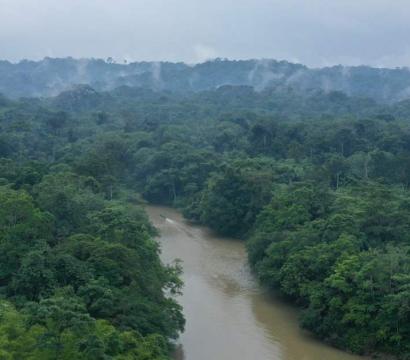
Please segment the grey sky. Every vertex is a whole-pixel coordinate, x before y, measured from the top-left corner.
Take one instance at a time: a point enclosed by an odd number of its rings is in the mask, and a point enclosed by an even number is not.
[[[197,62],[216,57],[241,58],[265,58],[284,59],[313,66],[322,66],[340,63],[349,65],[368,64],[375,66],[410,66],[410,0],[404,0],[80,0],[0,0],[0,58],[15,61],[23,58],[38,59],[45,56],[58,57],[114,57],[117,61],[130,60],[161,60]]]

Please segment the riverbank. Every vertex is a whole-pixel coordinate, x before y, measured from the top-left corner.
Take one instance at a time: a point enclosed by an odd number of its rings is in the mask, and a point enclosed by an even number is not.
[[[161,245],[163,262],[169,263],[177,258],[181,259],[184,270],[183,279],[185,283],[184,294],[178,299],[183,307],[187,323],[185,332],[179,339],[180,345],[177,354],[177,360],[207,360],[211,359],[232,360],[247,360],[252,359],[265,360],[363,360],[363,358],[337,350],[319,341],[300,329],[298,323],[298,311],[260,287],[257,281],[252,275],[247,264],[247,257],[243,242],[218,236],[205,227],[191,224],[184,220],[180,213],[171,208],[156,206],[147,206],[146,210],[153,224],[158,228],[160,235],[158,239]]]

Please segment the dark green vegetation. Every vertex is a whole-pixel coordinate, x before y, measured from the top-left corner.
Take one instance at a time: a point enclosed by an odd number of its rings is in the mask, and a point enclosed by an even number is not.
[[[259,93],[246,86],[227,86],[198,93],[157,91],[123,86],[109,92],[99,92],[84,84],[52,98],[11,100],[0,98],[0,155],[1,159],[0,220],[0,280],[1,292],[0,355],[6,359],[159,359],[167,357],[168,339],[175,338],[184,325],[180,309],[168,295],[179,292],[178,267],[163,267],[158,258],[158,248],[152,240],[153,230],[137,205],[139,193],[150,202],[179,206],[188,218],[208,225],[224,235],[246,238],[250,262],[261,280],[303,307],[302,326],[337,346],[359,353],[390,353],[410,359],[410,101],[404,101],[388,105],[364,98],[350,97],[341,92],[305,91],[284,86],[269,87]]]
[[[1,144],[0,179],[0,358],[5,360],[98,359],[144,360],[169,358],[170,340],[177,337],[185,324],[180,307],[171,297],[180,291],[179,266],[163,266],[159,260],[157,244],[151,239],[155,232],[139,205],[139,199],[122,181],[127,160],[124,150],[127,145],[117,134],[98,138],[91,135],[92,129],[83,129],[83,133],[71,133],[76,119],[69,114],[21,103],[11,103],[0,109]]]

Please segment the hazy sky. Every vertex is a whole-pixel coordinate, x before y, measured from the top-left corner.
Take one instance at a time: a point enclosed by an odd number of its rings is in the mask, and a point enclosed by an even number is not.
[[[45,56],[58,57],[113,57],[119,61],[158,60],[197,62],[216,57],[241,58],[265,58],[284,59],[313,66],[322,66],[340,63],[349,65],[366,64],[377,66],[410,66],[410,0],[0,0],[0,58],[15,61],[24,58],[37,59]]]

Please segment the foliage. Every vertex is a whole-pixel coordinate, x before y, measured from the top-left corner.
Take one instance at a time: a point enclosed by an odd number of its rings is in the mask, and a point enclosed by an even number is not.
[[[256,274],[267,286],[276,288],[303,308],[302,326],[337,346],[359,353],[388,352],[405,358],[410,356],[409,266],[410,220],[410,109],[408,101],[387,104],[332,91],[308,90],[301,84],[292,88],[277,83],[259,87],[264,69],[276,68],[290,76],[296,68],[286,63],[268,63],[255,71],[252,83],[258,91],[241,83],[259,65],[252,61],[235,63],[220,60],[199,65],[189,71],[181,64],[161,64],[166,81],[164,90],[146,74],[127,80],[126,84],[140,84],[142,88],[121,86],[111,91],[97,91],[88,86],[78,86],[53,98],[10,100],[0,97],[0,292],[1,296],[0,359],[169,359],[170,344],[184,328],[182,310],[173,297],[181,291],[180,267],[161,264],[158,245],[153,239],[155,231],[141,208],[142,197],[151,202],[178,206],[188,219],[202,223],[225,235],[246,239],[250,263]],[[112,71],[116,65],[94,60],[90,66],[97,66],[95,76]],[[46,65],[62,69],[70,68],[75,60],[49,61]],[[198,82],[189,83],[182,72],[201,71]],[[321,69],[330,78],[338,78],[341,68]],[[399,92],[401,84],[390,87],[389,101]],[[368,86],[365,94],[377,99],[381,95]],[[142,74],[150,72],[150,64],[137,64]],[[222,76],[228,77],[225,86],[213,89]],[[130,70],[118,65],[114,71]],[[376,69],[371,78],[378,79],[379,73]],[[37,64],[27,63],[28,68],[34,69]],[[187,91],[191,85],[197,92]]]

